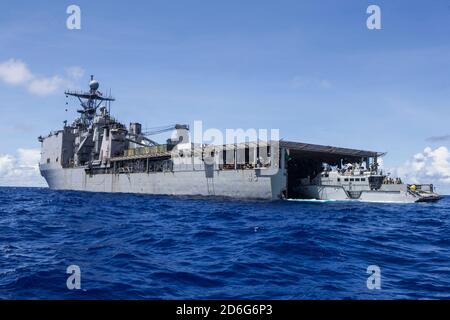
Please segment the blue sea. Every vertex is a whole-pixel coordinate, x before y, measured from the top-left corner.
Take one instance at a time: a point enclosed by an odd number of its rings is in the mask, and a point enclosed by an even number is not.
[[[0,188],[0,299],[450,299],[450,197],[433,204],[376,204],[353,202],[280,201],[276,202],[118,194],[105,194],[70,192],[57,192],[46,189]],[[69,290],[66,285],[68,265],[76,265],[80,268],[81,290]],[[369,290],[367,267],[377,265],[381,272],[381,289]]]

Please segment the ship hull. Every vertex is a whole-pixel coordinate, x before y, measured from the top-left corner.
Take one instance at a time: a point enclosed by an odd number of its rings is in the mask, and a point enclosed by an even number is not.
[[[273,200],[282,198],[282,194],[286,183],[284,175],[280,173],[266,175],[259,170],[245,170],[215,171],[213,175],[207,174],[203,171],[166,172],[144,173],[114,174],[97,174],[91,175],[87,174],[84,168],[70,168],[64,169],[41,165],[41,174],[46,180],[50,189],[57,190],[67,190],[92,192],[125,193],[189,196],[209,196],[228,197],[240,199],[252,199]]]
[[[330,186],[308,185],[306,186],[302,186],[297,189],[301,194],[303,198],[309,199],[326,200],[345,201],[352,200],[366,202],[397,203],[435,202],[442,198],[436,194],[431,194],[427,196],[418,196],[420,195],[408,191],[406,185],[386,185],[378,190],[361,190],[353,197],[340,186]]]

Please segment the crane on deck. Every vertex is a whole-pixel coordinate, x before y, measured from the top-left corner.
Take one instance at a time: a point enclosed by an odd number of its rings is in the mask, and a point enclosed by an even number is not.
[[[188,125],[178,124],[172,124],[174,125],[169,125],[157,127],[149,128],[144,131],[135,134],[135,139],[128,139],[129,141],[137,144],[143,146],[155,146],[160,145],[159,143],[155,141],[148,137],[152,136],[175,130],[189,130],[189,126]],[[147,142],[147,144],[141,142],[135,141],[137,140],[143,140]]]

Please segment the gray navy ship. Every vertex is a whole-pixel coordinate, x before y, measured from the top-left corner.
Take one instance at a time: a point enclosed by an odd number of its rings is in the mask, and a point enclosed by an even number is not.
[[[433,185],[404,184],[398,179],[391,179],[378,168],[378,158],[385,154],[377,152],[278,140],[245,142],[222,145],[210,145],[190,142],[189,126],[179,124],[144,130],[140,123],[131,123],[128,127],[111,116],[110,107],[114,99],[99,92],[99,82],[91,78],[88,91],[65,91],[66,96],[76,98],[80,103],[79,116],[69,126],[66,120],[63,128],[40,137],[41,149],[40,171],[51,189],[97,192],[192,196],[214,196],[247,199],[263,199],[267,200],[288,199],[346,200],[408,203],[440,200],[440,196],[434,190]],[[156,142],[152,136],[170,131],[173,135],[163,144]]]

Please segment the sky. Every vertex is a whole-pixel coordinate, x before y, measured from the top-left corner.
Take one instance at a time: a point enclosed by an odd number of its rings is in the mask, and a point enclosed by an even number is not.
[[[0,12],[0,135],[0,185],[45,185],[37,170],[40,145],[37,138],[61,127],[64,120],[73,121],[78,104],[64,96],[64,89],[85,89],[92,73],[100,83],[100,91],[111,91],[117,100],[111,110],[121,122],[139,121],[147,128],[176,123],[191,123],[201,119],[205,128],[254,128],[279,129],[281,139],[386,152],[382,165],[393,174],[401,176],[411,182],[430,182],[436,184],[441,192],[450,193],[450,37],[450,3],[444,0],[424,1],[305,0],[285,1],[183,0],[171,1],[28,1],[19,0],[3,5]],[[81,7],[81,30],[68,30],[66,8],[73,3]],[[379,5],[381,12],[381,30],[369,30],[366,25],[368,5]]]

